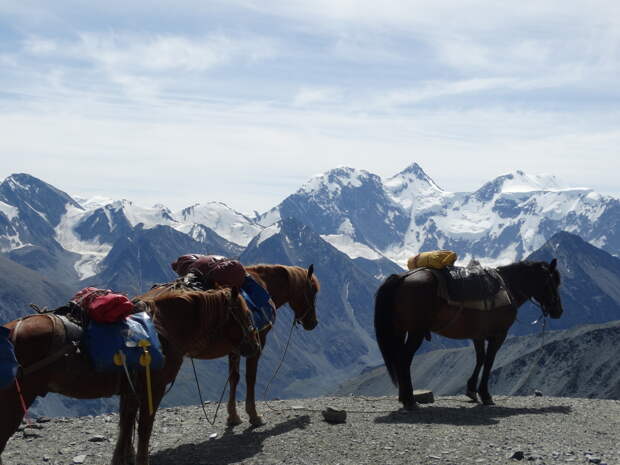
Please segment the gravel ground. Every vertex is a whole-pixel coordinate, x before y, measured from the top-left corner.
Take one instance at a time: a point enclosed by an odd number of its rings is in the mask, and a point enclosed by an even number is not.
[[[267,424],[252,429],[245,424],[229,430],[225,425],[225,408],[213,427],[206,422],[200,407],[162,409],[158,414],[152,439],[151,465],[264,464],[334,465],[339,464],[500,464],[504,463],[561,464],[597,464],[620,465],[620,401],[545,397],[508,397],[496,396],[496,406],[485,407],[470,403],[463,397],[440,397],[432,404],[423,405],[415,412],[394,411],[398,407],[395,398],[339,397],[263,402],[257,406]],[[116,437],[117,415],[104,415],[99,417],[56,418],[24,428],[11,438],[3,455],[4,465],[58,464],[106,464],[110,461]],[[332,424],[325,422],[320,411],[328,406],[347,411],[346,423]],[[205,407],[211,418],[216,409],[212,402]]]

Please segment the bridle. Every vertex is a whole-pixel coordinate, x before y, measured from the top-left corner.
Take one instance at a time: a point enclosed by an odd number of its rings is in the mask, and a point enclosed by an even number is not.
[[[305,307],[305,312],[299,317],[295,316],[294,320],[295,324],[302,324],[303,326],[303,321],[307,318],[309,314],[315,310],[315,304],[309,296],[309,294],[313,292],[312,285],[312,279],[308,279],[306,282],[307,286],[305,291],[303,292]]]
[[[551,297],[552,295],[550,302],[545,302],[533,296],[530,296],[529,299],[533,304],[541,310],[543,317],[548,317],[550,314],[549,307],[553,308],[557,307],[560,301],[559,294],[555,288],[552,282],[552,277],[553,271],[544,270],[549,272],[544,274],[546,274],[546,278],[545,289],[550,291]]]

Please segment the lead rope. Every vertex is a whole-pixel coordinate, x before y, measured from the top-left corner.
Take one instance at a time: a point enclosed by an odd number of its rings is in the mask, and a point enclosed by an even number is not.
[[[527,376],[523,378],[523,383],[525,383],[532,373],[534,368],[539,362],[542,357],[544,349],[545,341],[545,336],[547,319],[543,312],[541,316],[543,321],[542,325],[541,334],[541,345],[539,349],[539,353],[534,363],[532,363],[528,371]],[[539,318],[531,324],[537,324],[541,319]]]
[[[264,389],[262,397],[265,398],[264,402],[267,407],[274,412],[289,411],[298,411],[319,412],[323,411],[319,409],[305,408],[286,408],[276,409],[271,406],[269,400],[266,399],[266,395],[271,387],[271,384],[275,378],[283,364],[291,339],[292,334],[296,324],[296,320],[293,319],[287,342],[279,364],[266,387]],[[365,411],[361,410],[355,411],[351,410],[347,410],[347,413],[390,413],[394,410],[384,410]]]
[[[225,383],[218,402],[214,416],[212,421],[209,419],[205,408],[200,386],[197,375],[193,358],[190,358],[195,378],[201,405],[205,418],[208,423],[213,426],[215,423],[226,389],[230,381],[231,373],[230,373]]]
[[[31,420],[28,414],[28,409],[24,400],[21,388],[19,381],[16,376],[15,380],[16,388],[22,409],[24,413],[24,419],[25,419],[28,426],[31,426],[32,424]]]
[[[297,320],[293,316],[293,319],[284,351],[278,366],[274,372],[272,376],[264,390],[262,396],[265,400],[265,403],[270,410],[274,411],[278,411],[270,406],[269,402],[266,398],[267,393],[268,393],[272,383],[278,373],[280,369],[283,364],[285,357],[289,347],[293,331],[296,325]]]

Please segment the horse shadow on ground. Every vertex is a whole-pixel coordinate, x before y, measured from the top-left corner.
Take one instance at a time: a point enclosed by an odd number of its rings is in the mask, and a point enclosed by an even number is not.
[[[429,405],[423,406],[413,411],[395,411],[375,419],[374,423],[429,424],[441,424],[470,426],[479,425],[494,425],[499,423],[502,418],[520,415],[570,414],[572,410],[570,406],[562,405],[543,407],[507,407],[499,405],[487,406],[462,401],[470,405],[450,407]]]
[[[254,456],[262,451],[264,441],[268,438],[284,434],[296,429],[305,429],[310,423],[310,418],[307,414],[299,417],[293,418],[278,424],[269,429],[261,430],[254,428],[249,428],[237,434],[230,427],[220,438],[204,441],[200,443],[184,444],[154,453],[151,458],[151,465],[173,465],[222,464],[237,463]]]

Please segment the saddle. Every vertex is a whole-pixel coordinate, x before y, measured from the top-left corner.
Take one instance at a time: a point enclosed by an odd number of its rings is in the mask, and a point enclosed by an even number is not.
[[[101,293],[104,297],[111,295],[113,299],[105,299],[98,305],[94,306],[90,304],[97,301],[97,296],[86,304],[80,298],[85,289],[64,305],[52,310],[42,309],[35,305],[31,305],[38,313],[46,315],[51,318],[54,325],[61,321],[64,328],[64,338],[60,338],[55,330],[55,350],[48,356],[25,369],[23,374],[28,374],[46,366],[67,354],[78,353],[85,357],[98,372],[118,371],[124,368],[133,369],[144,366],[145,354],[149,353],[148,364],[153,370],[163,367],[164,358],[160,342],[153,323],[148,313],[147,303],[137,300],[131,301],[131,314],[128,314],[128,299],[116,299],[117,294]],[[92,312],[95,307],[100,313]]]
[[[275,307],[268,292],[247,273],[239,261],[211,255],[206,256],[194,254],[188,254],[180,257],[171,265],[174,271],[178,273],[181,277],[174,282],[174,286],[206,291],[214,288],[218,285],[229,287],[238,287],[251,312],[252,321],[255,328],[260,331],[273,325],[276,316]]]
[[[477,261],[473,260],[465,267],[458,267],[450,266],[442,269],[424,268],[433,274],[437,280],[438,286],[438,295],[452,305],[464,308],[488,311],[498,308],[512,305],[512,300],[509,292],[503,280],[495,269],[482,267]]]

